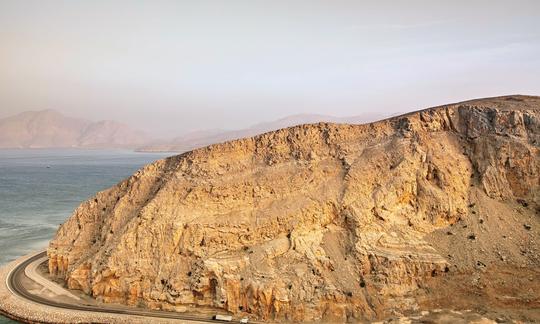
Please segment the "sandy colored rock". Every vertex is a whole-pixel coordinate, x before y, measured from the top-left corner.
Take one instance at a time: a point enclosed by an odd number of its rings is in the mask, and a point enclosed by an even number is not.
[[[540,210],[540,99],[536,97],[513,96],[473,101],[433,108],[365,125],[310,124],[283,129],[258,136],[205,147],[147,165],[129,178],[83,203],[60,229],[48,249],[50,272],[66,281],[69,288],[79,289],[103,301],[174,310],[186,305],[210,306],[262,319],[291,320],[336,320],[381,318],[394,311],[418,308],[417,299],[411,298],[428,280],[452,275],[454,259],[449,259],[451,248],[432,238],[478,216],[472,213],[498,204],[506,208],[521,226]],[[513,262],[538,266],[540,261],[533,254],[516,256]],[[538,221],[536,216],[525,239],[537,235]],[[463,271],[477,266],[462,256]],[[526,202],[527,207],[515,212],[516,199]],[[471,244],[465,235],[451,235],[452,239]]]

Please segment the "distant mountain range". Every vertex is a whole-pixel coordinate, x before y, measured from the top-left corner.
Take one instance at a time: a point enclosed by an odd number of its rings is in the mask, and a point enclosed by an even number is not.
[[[274,121],[257,124],[248,128],[236,130],[228,130],[216,129],[191,132],[169,140],[156,140],[141,130],[137,130],[117,121],[93,121],[68,117],[54,110],[27,111],[0,120],[0,148],[128,148],[143,152],[185,152],[200,147],[235,139],[251,136],[283,128],[297,125],[322,122],[349,123],[357,124],[375,121],[384,117],[383,115],[367,114],[351,117],[342,118],[324,115],[307,114],[293,115]]]
[[[211,130],[191,132],[168,141],[162,141],[153,143],[139,148],[138,151],[147,152],[185,152],[196,148],[241,138],[253,136],[267,132],[297,125],[324,122],[360,124],[376,121],[386,116],[378,114],[367,114],[344,118],[325,115],[309,114],[300,114],[298,115],[293,115],[274,121],[257,124],[248,128],[237,130]]]
[[[150,136],[139,130],[135,130],[124,124],[114,121],[107,120],[95,122],[83,119],[67,117],[54,110],[44,110],[40,111],[30,111],[6,118],[0,120],[0,148],[120,148],[137,148],[150,142]]]

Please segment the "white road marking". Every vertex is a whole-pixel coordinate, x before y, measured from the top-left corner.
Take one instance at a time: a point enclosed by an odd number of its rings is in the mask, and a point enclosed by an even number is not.
[[[58,295],[62,295],[79,301],[82,299],[77,296],[73,294],[58,284],[54,282],[50,281],[43,277],[37,272],[37,268],[41,263],[45,262],[49,257],[45,256],[29,264],[25,269],[25,275],[32,280],[43,286],[45,288]]]

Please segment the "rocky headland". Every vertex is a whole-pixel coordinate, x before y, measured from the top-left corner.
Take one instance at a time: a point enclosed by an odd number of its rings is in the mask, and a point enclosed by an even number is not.
[[[60,228],[48,249],[50,273],[72,289],[79,289],[101,301],[177,311],[196,306],[220,308],[231,313],[265,320],[294,321],[326,320],[335,321],[375,319],[422,309],[449,308],[499,310],[516,310],[517,317],[532,319],[540,307],[539,267],[540,189],[540,97],[508,96],[444,105],[365,125],[312,124],[297,126],[202,148],[152,163],[117,185],[84,202]]]

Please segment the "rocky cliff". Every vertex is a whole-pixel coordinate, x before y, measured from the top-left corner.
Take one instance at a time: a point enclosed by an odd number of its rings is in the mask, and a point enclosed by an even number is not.
[[[50,273],[66,282],[69,288],[81,290],[103,301],[182,311],[187,306],[206,306],[261,319],[292,320],[329,320],[370,319],[418,307],[418,291],[431,294],[426,285],[433,280],[476,270],[479,247],[459,247],[468,242],[483,242],[487,263],[495,253],[508,253],[513,263],[533,268],[539,265],[536,243],[540,203],[540,97],[512,96],[472,101],[433,108],[365,125],[340,125],[324,123],[296,126],[253,137],[210,146],[158,161],[145,167],[126,180],[83,203],[59,230],[48,249]],[[511,221],[521,240],[496,245],[489,229]],[[511,253],[524,245],[530,253]]]

